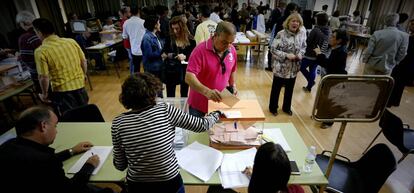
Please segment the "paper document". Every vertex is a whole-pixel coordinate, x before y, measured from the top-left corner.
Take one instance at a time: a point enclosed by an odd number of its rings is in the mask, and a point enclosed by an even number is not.
[[[215,149],[205,145],[203,145],[197,142],[193,142],[193,143],[179,151],[176,154],[179,166],[183,169],[187,171],[200,179],[205,182],[209,180],[214,173],[221,164],[223,157],[223,153]]]
[[[98,155],[100,162],[98,166],[95,169],[92,174],[94,175],[98,174],[97,173],[103,165],[108,156],[112,150],[113,146],[93,146],[91,149],[84,153],[76,163],[69,169],[68,173],[77,173],[83,166],[86,163],[87,159],[93,155]]]
[[[235,95],[231,93],[230,92],[228,89],[223,89],[220,94],[222,98],[222,101],[221,102],[230,107],[232,107],[240,101],[240,99]]]
[[[228,110],[230,111],[222,111],[222,112],[226,117],[227,118],[242,118],[242,115],[240,111],[234,111]]]
[[[256,148],[249,148],[251,149],[244,150],[236,153],[228,154],[224,154],[222,164],[220,170],[220,177],[222,186],[226,189],[231,188],[248,187],[249,181],[248,177],[241,172],[248,166],[252,167],[254,162],[254,158],[257,151]]]
[[[266,141],[270,140],[273,142],[278,144],[282,146],[282,147],[286,152],[290,152],[291,150],[291,149],[284,136],[282,132],[279,128],[273,128],[269,129],[263,129],[263,139]]]
[[[181,61],[181,64],[186,65],[189,63],[186,61]]]

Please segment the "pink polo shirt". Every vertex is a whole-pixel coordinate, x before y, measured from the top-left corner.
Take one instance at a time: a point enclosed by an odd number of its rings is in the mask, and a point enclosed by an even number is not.
[[[225,57],[224,61],[226,68],[226,72],[222,75],[222,68],[220,64],[220,58],[218,54],[214,51],[212,37],[206,41],[198,44],[191,54],[188,62],[187,71],[193,73],[202,84],[207,87],[211,89],[216,89],[221,92],[225,87],[229,85],[229,81],[231,73],[235,72],[237,67],[237,55],[236,50],[232,44],[229,50],[229,54]],[[193,108],[205,113],[207,113],[208,109],[208,99],[203,95],[190,88],[190,91],[188,99],[188,104]]]

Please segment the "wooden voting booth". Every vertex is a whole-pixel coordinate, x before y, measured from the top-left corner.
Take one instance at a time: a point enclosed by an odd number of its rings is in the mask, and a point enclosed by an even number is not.
[[[227,117],[221,118],[223,124],[231,124],[229,125],[235,124],[235,129],[244,130],[255,124],[258,130],[263,129],[263,125],[265,120],[265,116],[260,105],[257,100],[252,100],[242,99],[232,107],[227,106],[223,103],[217,103],[212,101],[208,101],[208,112],[219,110],[225,113],[229,111],[235,111],[240,112],[240,117],[235,118]],[[227,144],[217,143],[210,140],[210,146],[216,149],[222,150],[229,149],[246,149],[260,145],[244,144],[245,145],[239,144]]]
[[[348,122],[372,122],[378,120],[381,116],[390,96],[393,87],[394,81],[390,76],[376,75],[357,76],[337,75],[328,75],[322,78],[318,88],[317,94],[312,113],[312,117],[317,121],[330,122],[341,122],[341,126],[336,139],[334,149],[333,149],[325,175],[328,179],[346,127]],[[323,192],[325,187],[321,186],[320,192]]]

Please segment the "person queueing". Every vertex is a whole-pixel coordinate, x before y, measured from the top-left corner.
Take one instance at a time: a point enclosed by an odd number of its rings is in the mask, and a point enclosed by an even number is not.
[[[296,13],[292,13],[283,23],[284,29],[277,33],[275,40],[272,42],[271,51],[274,59],[273,66],[273,72],[274,76],[271,91],[269,106],[269,110],[273,115],[277,116],[278,105],[279,97],[282,86],[285,86],[283,105],[282,110],[287,114],[291,116],[292,114],[291,107],[291,103],[295,81],[300,68],[300,62],[305,52],[306,46],[306,36],[303,36],[300,29],[303,25],[303,21],[300,15]]]
[[[186,72],[187,66],[186,61],[187,63],[192,51],[196,45],[195,41],[188,29],[186,24],[181,16],[177,16],[172,18],[169,24],[170,31],[170,35],[167,39],[164,47],[164,51],[168,56],[165,61],[165,65],[164,76],[163,78],[166,85],[167,93],[167,97],[175,97],[176,85],[180,83],[180,97],[188,97],[188,84],[185,82],[184,77]]]

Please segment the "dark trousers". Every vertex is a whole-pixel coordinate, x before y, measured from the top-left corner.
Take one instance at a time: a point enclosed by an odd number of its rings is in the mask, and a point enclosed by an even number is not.
[[[130,66],[130,73],[132,74],[137,72],[141,72],[140,71],[141,66],[140,65],[142,60],[142,56],[132,55],[132,66]]]
[[[155,71],[145,70],[147,71],[144,71],[152,74],[156,77],[161,81],[161,76],[162,72],[160,71]],[[163,98],[163,95],[162,91],[156,95],[159,96],[157,97]]]
[[[88,103],[89,98],[85,88],[81,88],[76,90],[63,92],[52,92],[51,94],[51,98],[54,110],[58,116],[62,116],[65,111],[81,106],[87,105]]]
[[[290,111],[291,109],[291,103],[296,77],[294,78],[287,79],[274,76],[272,86],[269,104],[269,108],[270,112],[275,113],[277,112],[278,106],[279,97],[281,89],[284,85],[285,89],[284,94],[283,105],[282,109],[285,111]]]
[[[180,174],[177,175],[177,176],[172,179],[167,181],[155,182],[134,182],[128,181],[127,184],[128,193],[145,193],[149,192],[154,193],[185,193],[185,189],[184,186],[183,181]]]
[[[308,83],[306,87],[309,91],[313,87],[315,83],[316,71],[317,65],[316,60],[312,60],[305,58],[301,61],[301,66],[300,70],[302,74],[303,74],[306,79]],[[309,71],[306,69],[309,68]]]
[[[204,117],[206,113],[200,111],[194,108],[193,109],[190,105],[189,110],[189,114],[193,116],[200,117]]]
[[[271,69],[272,67],[272,54],[270,50],[271,50],[271,47],[269,46],[267,58],[268,58],[267,68]]]
[[[175,97],[176,85],[175,83],[171,84],[168,84],[167,82],[166,87],[167,93],[167,97]],[[189,85],[183,81],[183,82],[180,83],[180,96],[183,97],[187,97],[188,95],[188,91]]]

